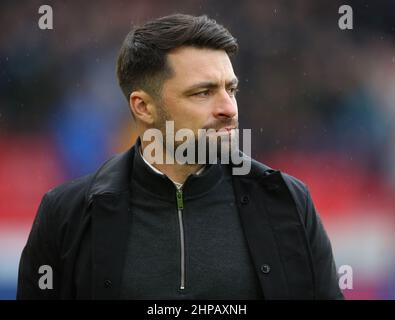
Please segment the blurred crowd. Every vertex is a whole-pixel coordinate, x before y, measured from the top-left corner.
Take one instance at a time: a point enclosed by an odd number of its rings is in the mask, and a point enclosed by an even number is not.
[[[181,7],[179,1],[100,0],[96,1],[46,1],[53,9],[54,30],[40,30],[37,24],[40,1],[2,1],[0,15],[0,117],[0,181],[3,197],[0,201],[0,222],[4,225],[18,217],[30,224],[45,187],[94,171],[109,155],[127,148],[134,142],[133,121],[116,79],[115,64],[120,45],[132,26],[153,18],[176,12],[208,15],[227,27],[238,40],[241,49],[234,61],[235,71],[241,81],[238,97],[240,127],[252,129],[252,154],[261,161],[289,172],[307,182],[332,236],[338,261],[356,265],[357,276],[367,281],[348,297],[364,298],[395,298],[395,252],[389,253],[386,261],[366,262],[369,256],[374,259],[392,248],[394,238],[376,238],[384,232],[381,225],[372,231],[367,224],[359,225],[360,216],[383,217],[386,226],[395,213],[395,1],[347,1],[353,9],[353,30],[340,30],[338,25],[340,1],[211,1],[184,0]],[[32,198],[30,187],[21,194],[32,200],[17,208],[9,201],[19,195],[29,173],[32,181],[41,186]],[[366,263],[374,268],[383,267],[380,278],[373,270],[366,270]],[[350,222],[345,233],[338,219]],[[363,239],[367,242],[364,249],[354,250]],[[11,163],[18,163],[13,172],[8,169]],[[39,170],[32,163],[32,159],[41,164]],[[366,240],[364,235],[369,234],[374,242]],[[2,280],[0,267],[0,298]]]

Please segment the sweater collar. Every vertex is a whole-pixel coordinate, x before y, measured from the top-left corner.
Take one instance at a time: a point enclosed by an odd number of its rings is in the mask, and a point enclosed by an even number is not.
[[[148,167],[157,174],[164,175],[161,171],[156,168],[145,159],[143,154],[141,150],[141,145],[139,145],[138,148],[138,152],[139,152],[141,157]],[[183,185],[183,183],[180,183],[173,180],[169,178],[174,184],[175,185],[177,189],[181,189]],[[203,167],[198,170],[198,171],[194,174],[199,175],[204,171],[205,167],[204,165]]]
[[[177,189],[177,183],[173,181],[167,176],[154,167],[146,161],[140,151],[140,141],[138,140],[136,144],[136,152],[133,164],[134,169],[132,175],[132,180],[137,183],[143,188],[159,197],[174,200],[175,192]],[[201,169],[197,172],[189,176],[182,186],[184,197],[184,199],[196,197],[208,192],[220,182],[223,176],[223,169],[220,164],[209,164],[204,167],[204,170]]]

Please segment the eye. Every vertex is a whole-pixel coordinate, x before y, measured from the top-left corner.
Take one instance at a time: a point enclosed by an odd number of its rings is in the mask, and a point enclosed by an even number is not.
[[[193,94],[193,96],[202,97],[206,97],[210,95],[210,91],[208,90],[204,90]]]
[[[235,96],[236,94],[239,90],[237,87],[232,87],[228,89],[229,95],[231,96]]]

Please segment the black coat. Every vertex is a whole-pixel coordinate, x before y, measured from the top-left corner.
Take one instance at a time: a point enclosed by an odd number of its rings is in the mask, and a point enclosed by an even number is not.
[[[119,299],[122,271],[131,220],[129,219],[131,210],[129,202],[131,189],[129,184],[134,156],[136,150],[133,146],[130,150],[115,156],[105,163],[95,174],[83,177],[61,185],[47,192],[41,203],[30,234],[20,260],[17,295],[17,299],[76,299],[81,298],[104,299]],[[233,181],[236,202],[249,248],[262,290],[266,299],[342,299],[343,295],[338,286],[338,279],[330,242],[317,214],[307,188],[303,183],[295,178],[252,160],[251,172],[246,175],[233,175]],[[43,275],[38,272],[40,265],[50,265],[53,270],[53,289],[41,290],[38,285],[39,278]]]

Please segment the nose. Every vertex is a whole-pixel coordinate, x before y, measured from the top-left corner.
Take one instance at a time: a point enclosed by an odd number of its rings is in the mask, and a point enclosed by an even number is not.
[[[235,99],[235,98],[230,96],[227,91],[224,91],[224,92],[220,94],[218,99],[215,101],[214,116],[216,118],[232,118],[236,116],[238,112],[237,107],[237,103]]]

